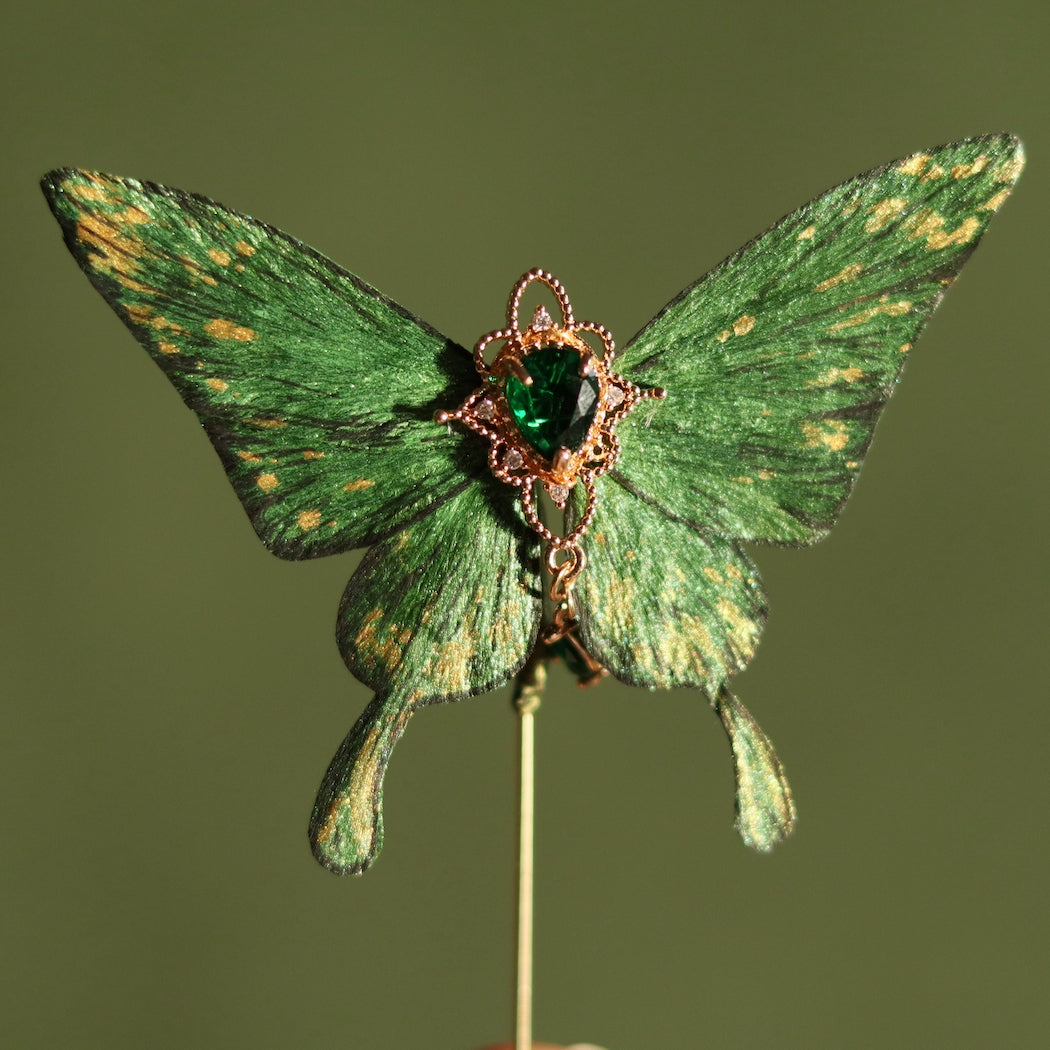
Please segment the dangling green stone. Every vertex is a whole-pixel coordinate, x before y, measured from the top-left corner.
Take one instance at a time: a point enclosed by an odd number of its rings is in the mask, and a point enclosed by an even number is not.
[[[522,360],[532,382],[529,386],[512,374],[505,383],[505,397],[519,430],[527,443],[544,457],[550,460],[559,448],[566,447],[573,451],[581,446],[594,419],[598,404],[599,384],[595,376],[580,375],[581,357],[580,352],[561,344],[541,345]]]

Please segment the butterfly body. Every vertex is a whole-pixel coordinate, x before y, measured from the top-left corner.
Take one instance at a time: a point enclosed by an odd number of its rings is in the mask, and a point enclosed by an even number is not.
[[[315,806],[310,833],[317,859],[334,871],[359,873],[372,862],[382,842],[381,787],[390,753],[415,708],[494,689],[521,669],[542,637],[557,642],[543,621],[544,565],[571,590],[571,634],[584,655],[625,682],[649,688],[692,686],[713,704],[730,736],[737,773],[738,826],[748,844],[766,850],[790,832],[795,818],[789,788],[769,741],[726,685],[755,651],[766,613],[765,593],[744,542],[811,544],[830,530],[856,479],[878,417],[923,326],[1021,173],[1024,155],[1016,138],[991,134],[924,151],[849,180],[787,216],[670,302],[613,360],[612,343],[591,362],[575,328],[605,340],[603,327],[561,319],[577,388],[594,396],[579,419],[523,444],[509,427],[536,423],[525,378],[531,349],[548,346],[542,328],[514,323],[483,338],[509,340],[499,369],[448,339],[362,281],[282,232],[200,196],[130,179],[64,168],[45,177],[43,188],[79,265],[199,417],[260,539],[277,555],[295,560],[369,546],[340,606],[336,637],[349,669],[377,692],[332,762]],[[564,530],[542,523],[533,498],[539,485],[565,510]]]

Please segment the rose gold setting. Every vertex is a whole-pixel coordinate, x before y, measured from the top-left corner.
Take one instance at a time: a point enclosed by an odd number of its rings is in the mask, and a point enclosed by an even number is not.
[[[595,479],[610,470],[620,458],[620,444],[615,432],[616,425],[643,399],[662,399],[667,393],[661,388],[642,389],[611,370],[616,345],[604,325],[574,319],[572,306],[564,286],[551,273],[535,268],[522,276],[512,290],[507,311],[507,327],[486,334],[477,342],[473,355],[482,383],[455,412],[440,411],[435,414],[436,423],[460,422],[490,441],[488,464],[496,478],[520,489],[523,513],[528,523],[547,544],[546,566],[553,579],[550,595],[555,605],[554,622],[543,637],[549,643],[565,639],[574,647],[592,673],[587,685],[605,672],[586,652],[575,636],[576,613],[572,587],[587,563],[579,540],[594,519],[597,499]],[[579,449],[559,448],[548,461],[523,438],[503,393],[506,380],[511,375],[528,387],[532,382],[526,359],[531,351],[552,343],[578,351],[581,359],[580,375],[598,380],[598,401],[593,420]],[[562,536],[551,531],[541,519],[535,493],[537,483],[541,483],[551,500],[563,511],[576,484],[581,484],[586,494],[584,511],[572,530]],[[522,330],[519,319],[522,296],[534,281],[546,286],[556,301],[561,315],[557,324],[544,306],[537,307],[529,325]],[[489,363],[485,357],[494,343],[503,343]],[[601,353],[583,335],[589,333],[601,347]]]

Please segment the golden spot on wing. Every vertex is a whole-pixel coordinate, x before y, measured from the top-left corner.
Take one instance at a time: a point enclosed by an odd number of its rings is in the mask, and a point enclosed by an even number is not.
[[[861,263],[851,263],[844,267],[840,272],[829,278],[819,283],[814,287],[814,291],[818,292],[822,292],[834,287],[841,283],[856,279],[864,269]]]
[[[802,433],[805,439],[805,447],[813,448],[823,446],[830,451],[841,451],[849,443],[849,429],[843,421],[834,419],[827,419],[818,422],[812,421],[804,422],[801,426]]]
[[[1010,194],[1010,189],[1004,189],[999,192],[980,205],[978,210],[985,211],[997,211],[1002,205]]]
[[[242,450],[237,452],[237,456],[242,460],[248,462],[262,462],[262,456],[256,453],[244,450]]]
[[[145,246],[141,240],[126,233],[122,233],[109,221],[95,214],[83,213],[78,221],[77,230],[77,238],[82,243],[98,249],[108,256],[114,257],[120,254],[139,256],[145,251]]]
[[[632,655],[662,687],[683,683],[681,668],[692,673],[684,680],[698,684],[704,683],[721,662],[720,655],[713,641],[707,625],[702,617],[687,613],[681,615],[674,631],[665,632],[658,641],[655,651],[644,645],[632,645]]]
[[[909,342],[905,342],[899,346],[898,351],[900,353],[907,353],[912,348],[912,344]]]
[[[239,272],[243,272],[245,268],[242,263],[234,263],[234,269]]]
[[[717,334],[715,338],[721,343],[725,342],[731,337],[733,333],[729,329],[724,329]]]
[[[719,614],[728,627],[728,639],[738,655],[746,656],[753,652],[759,638],[759,627],[751,617],[745,614],[731,601],[727,598],[723,598],[718,603],[717,607]]]
[[[159,350],[163,353],[169,355],[181,353],[181,349],[176,345],[168,341],[159,341],[157,344]]]
[[[367,615],[355,639],[355,645],[358,654],[370,668],[383,667],[388,673],[394,670],[401,661],[403,653],[397,639],[401,629],[398,625],[390,624],[387,629],[386,636],[382,637],[376,628],[384,615],[383,610],[377,608]]]
[[[809,225],[799,233],[796,239],[800,241],[811,239],[814,237],[816,231],[815,226]]]
[[[907,207],[908,201],[901,198],[886,198],[869,209],[870,217],[865,224],[865,231],[871,233],[877,232],[898,217]]]
[[[846,461],[845,465],[848,469],[855,470],[860,466],[859,461],[851,460],[850,461]]]
[[[64,180],[62,186],[68,192],[82,200],[109,203],[116,203],[116,198],[112,197],[102,188],[101,184],[89,185],[81,183],[73,183],[69,180]]]
[[[269,493],[276,489],[279,485],[279,480],[275,474],[271,473],[263,473],[258,476],[256,482],[257,486],[263,491]]]
[[[848,218],[855,214],[859,207],[859,203],[856,199],[848,203],[842,208],[841,212],[842,218]]]
[[[151,216],[141,208],[136,206],[130,206],[122,212],[114,215],[114,219],[129,224],[141,225],[151,223]]]
[[[937,164],[933,164],[922,174],[920,181],[923,182],[932,181],[940,178],[945,175],[945,169]]]
[[[217,286],[217,280],[209,274],[205,273],[202,269],[194,260],[183,258],[182,263],[185,270],[194,278],[208,285],[213,287]]]
[[[954,245],[968,243],[979,232],[980,224],[977,218],[971,216],[966,219],[951,233],[941,230],[930,234],[927,238],[927,244],[929,249],[939,249]]]
[[[754,480],[752,477],[744,475],[746,476],[737,476],[730,479],[736,483],[749,485],[754,484]]]
[[[347,483],[344,487],[344,491],[350,492],[357,491],[361,491],[372,487],[377,483],[373,480],[367,479],[359,479]]]
[[[625,561],[630,562],[634,562],[637,558],[637,553],[632,549],[628,549],[623,552],[623,557]]]
[[[633,577],[627,577],[614,573],[609,573],[605,581],[603,606],[608,609],[609,614],[614,621],[624,625],[629,624],[634,613],[636,590],[636,584]]]
[[[724,584],[724,578],[715,568],[708,566],[703,569],[705,575],[713,582],[719,584]]]
[[[806,387],[813,388],[827,387],[841,381],[853,383],[864,376],[863,370],[854,366],[846,368],[832,367],[820,375],[806,382]]]
[[[909,219],[906,224],[910,229],[909,238],[914,239],[922,237],[927,237],[939,231],[943,228],[945,221],[944,217],[938,214],[931,209],[927,208],[920,211]]]
[[[735,321],[732,326],[734,334],[739,337],[747,334],[754,328],[756,321],[755,317],[748,315],[743,315]]]
[[[153,295],[156,290],[132,278],[142,269],[135,259],[145,253],[145,245],[137,238],[119,231],[110,223],[93,214],[82,214],[77,225],[76,235],[80,243],[91,249],[90,256],[92,268],[101,273],[107,273],[130,290]]]
[[[607,536],[602,532],[595,532],[592,537],[595,543],[604,547],[607,543]]]
[[[827,331],[834,332],[866,323],[878,315],[901,316],[909,312],[913,305],[911,301],[903,300],[895,303],[881,302],[876,306],[866,308],[847,318],[828,327]]]
[[[312,460],[324,458],[325,454],[324,452],[318,452],[314,450],[305,450],[302,454],[304,460]]]
[[[739,582],[744,578],[740,569],[733,563],[726,564],[725,570],[727,577]]]
[[[906,159],[898,166],[898,170],[905,174],[912,175],[919,175],[930,161],[931,158],[926,153],[918,153]]]
[[[432,673],[438,689],[443,693],[460,693],[469,692],[471,686],[470,675],[471,658],[474,654],[474,644],[453,639],[441,646],[437,659],[437,664]]]
[[[238,240],[234,245],[235,250],[242,256],[250,256],[256,253],[255,247],[243,240]]]
[[[318,527],[321,523],[322,516],[319,509],[310,509],[299,513],[297,520],[298,527],[303,531],[308,531]]]
[[[189,333],[179,325],[169,321],[161,315],[156,315],[152,306],[131,303],[123,306],[131,322],[140,325],[147,325],[157,331],[168,331],[178,335],[188,335]],[[180,352],[178,348],[165,352]]]
[[[393,550],[396,552],[401,551],[411,545],[411,529],[406,529],[397,535],[393,542]]]
[[[207,380],[207,386],[214,391],[221,393],[228,389],[228,383],[221,379],[217,378],[211,378]]]
[[[962,221],[958,227],[950,233],[944,229],[945,218],[931,209],[924,209],[906,223],[913,228],[909,234],[910,239],[926,238],[927,249],[940,249],[957,244],[964,244],[972,240],[979,230],[981,224],[973,215]]]
[[[994,176],[995,181],[1013,183],[1020,175],[1024,166],[1024,155],[1018,154],[997,169]]]
[[[381,764],[382,749],[379,745],[382,728],[377,724],[369,731],[356,761],[347,787],[346,802],[351,833],[358,855],[367,855],[372,849],[376,823],[374,794]]]
[[[517,652],[522,648],[523,642],[516,630],[516,624],[528,613],[516,599],[521,595],[519,589],[519,594],[511,598],[512,604],[506,605],[507,615],[494,617],[490,622],[487,634],[487,642],[491,651],[507,654]]]
[[[772,479],[776,476],[774,472],[766,469],[760,469],[757,473],[757,475],[760,480],[767,481]]]
[[[133,279],[118,271],[114,270],[112,275],[122,286],[131,291],[139,293],[152,295],[157,294],[157,289]]]
[[[989,158],[983,154],[979,154],[973,161],[968,164],[960,164],[956,165],[951,168],[951,175],[953,179],[957,180],[969,177],[983,171],[989,162]]]
[[[287,426],[287,421],[280,418],[275,418],[255,417],[246,421],[248,424],[265,428],[281,428]]]
[[[398,643],[403,648],[411,641],[413,634],[412,630],[408,628],[404,628],[398,636]]]
[[[229,253],[223,250],[213,248],[208,250],[208,254],[212,261],[221,266],[228,266],[232,259]]]
[[[220,318],[215,318],[204,325],[204,331],[209,335],[218,340],[231,340],[244,342],[253,340],[257,337],[255,331],[245,326],[240,326],[229,320]]]

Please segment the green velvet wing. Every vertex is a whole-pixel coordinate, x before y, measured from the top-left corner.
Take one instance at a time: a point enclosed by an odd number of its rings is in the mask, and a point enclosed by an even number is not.
[[[727,680],[748,663],[757,646],[768,608],[756,567],[734,540],[699,532],[690,525],[671,518],[612,480],[603,484],[592,525],[583,538],[588,564],[576,583],[581,640],[589,653],[622,682],[652,689],[691,685],[701,691],[719,714],[730,741],[735,766],[737,826],[747,845],[768,851],[792,832],[796,814],[789,786],[771,743],[748,711],[727,689]],[[583,512],[582,497],[577,493],[571,512],[577,518]]]
[[[1008,135],[989,135],[926,151],[849,180],[784,218],[670,303],[624,350],[617,367],[636,382],[667,388],[667,399],[649,412],[637,411],[618,426],[624,454],[618,471],[636,493],[669,513],[716,535],[788,543],[810,543],[829,531],[856,478],[878,416],[898,380],[904,362],[921,329],[1009,193],[1024,164],[1021,143]]]
[[[432,423],[434,408],[459,401],[477,380],[471,356],[357,278],[284,233],[205,198],[144,182],[76,170],[57,170],[41,183],[70,249],[90,280],[155,360],[206,429],[260,538],[272,552],[287,558],[305,558],[339,551],[387,537],[454,494],[469,480],[460,456],[462,436]],[[475,473],[485,470],[482,459],[475,458]]]
[[[757,646],[768,608],[757,569],[735,541],[700,533],[641,500],[612,479],[603,483],[592,524],[582,539],[588,565],[576,583],[582,641],[586,649],[617,678],[629,684],[652,689],[691,686],[701,689],[712,703],[727,679],[747,664]],[[576,513],[580,512],[581,495],[576,496]]]
[[[339,873],[361,872],[371,863],[383,842],[382,785],[390,754],[413,711],[421,705],[460,698],[497,688],[523,665],[534,645],[542,611],[538,537],[526,527],[516,503],[507,499],[505,486],[488,476],[419,521],[370,550],[347,586],[339,615],[337,634],[343,656],[355,676],[376,688],[376,696],[347,737],[328,769],[315,805],[309,832],[315,855],[322,864]]]

